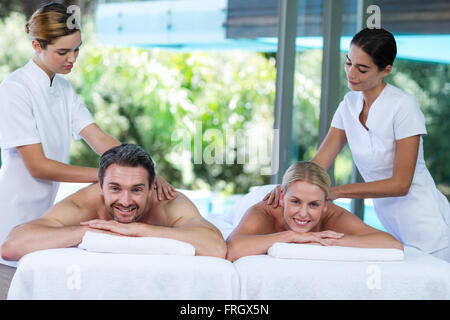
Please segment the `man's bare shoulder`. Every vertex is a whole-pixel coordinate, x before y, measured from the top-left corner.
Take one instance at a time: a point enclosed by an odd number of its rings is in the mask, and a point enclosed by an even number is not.
[[[172,226],[176,224],[180,219],[190,219],[198,217],[201,217],[201,215],[194,203],[185,195],[177,190],[175,197],[169,200],[161,200],[163,201],[155,200],[159,202],[151,214],[155,217],[159,217],[158,221],[159,220],[165,222],[163,224],[167,226]]]
[[[69,201],[81,208],[89,208],[93,210],[97,210],[100,206],[104,206],[104,202],[103,197],[100,191],[100,187],[98,183],[95,183],[81,189],[69,196],[60,202]]]
[[[79,224],[79,222],[97,218],[99,209],[104,205],[103,198],[100,192],[99,185],[97,184],[92,184],[76,192],[65,198],[56,204],[47,211],[43,218],[56,221],[65,226]]]

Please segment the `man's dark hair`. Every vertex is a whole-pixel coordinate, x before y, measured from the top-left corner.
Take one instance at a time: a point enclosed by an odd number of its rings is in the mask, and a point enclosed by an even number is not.
[[[384,70],[387,65],[392,65],[395,59],[397,52],[396,42],[394,37],[389,31],[382,29],[373,29],[365,28],[356,34],[351,41],[351,45],[355,45],[360,48],[371,57],[374,62],[380,70]]]
[[[137,145],[133,144],[121,144],[120,146],[114,147],[103,153],[100,159],[99,164],[98,176],[99,178],[100,184],[102,187],[105,172],[108,167],[113,164],[116,164],[120,166],[137,167],[141,166],[147,170],[148,176],[149,186],[151,186],[154,181],[155,177],[154,163],[149,154],[142,148]]]

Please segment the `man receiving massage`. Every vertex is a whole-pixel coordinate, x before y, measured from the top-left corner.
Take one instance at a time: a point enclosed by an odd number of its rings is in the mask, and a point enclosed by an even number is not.
[[[224,258],[226,253],[226,244],[219,230],[203,218],[195,206],[186,196],[179,192],[170,200],[158,200],[154,187],[155,174],[153,161],[144,149],[132,144],[123,144],[107,151],[101,156],[98,174],[100,183],[91,185],[69,196],[48,210],[43,217],[15,227],[10,233],[2,246],[2,257],[7,260],[18,260],[27,253],[46,249],[72,247],[79,245],[86,231],[103,232],[122,236],[171,238],[192,244],[196,250],[196,255],[214,256]]]
[[[243,256],[265,254],[272,245],[277,242],[317,244],[327,246],[339,246],[373,248],[394,248],[403,250],[402,244],[391,235],[367,225],[353,214],[327,200],[330,184],[330,178],[324,169],[312,162],[296,162],[288,168],[283,177],[282,188],[280,199],[281,207],[274,208],[263,201],[259,202],[248,209],[238,225],[227,239],[228,248],[227,255],[227,260],[234,261]]]

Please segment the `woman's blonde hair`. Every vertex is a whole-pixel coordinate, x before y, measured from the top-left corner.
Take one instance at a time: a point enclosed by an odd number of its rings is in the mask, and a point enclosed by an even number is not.
[[[37,40],[40,44],[42,49],[46,48],[48,44],[52,44],[54,40],[60,37],[72,34],[80,30],[76,28],[68,28],[68,21],[72,15],[67,12],[67,7],[62,4],[53,2],[42,5],[38,10],[34,12],[30,19],[27,23],[25,27],[26,32],[31,36],[32,40]]]
[[[305,181],[318,186],[324,191],[326,198],[328,195],[331,183],[330,178],[326,171],[323,168],[316,164],[311,162],[302,162],[298,161],[291,165],[286,171],[283,177],[283,179],[281,187],[285,193],[292,182],[299,181]]]

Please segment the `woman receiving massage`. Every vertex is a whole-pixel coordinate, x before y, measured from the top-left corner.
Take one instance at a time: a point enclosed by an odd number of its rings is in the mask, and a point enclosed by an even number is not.
[[[239,224],[227,239],[228,248],[227,259],[233,262],[243,256],[265,254],[272,245],[277,242],[318,244],[316,245],[376,248],[394,248],[403,250],[403,245],[390,234],[371,227],[351,213],[327,200],[330,188],[330,179],[325,170],[318,165],[311,162],[296,162],[288,168],[283,177],[280,195],[280,206],[275,208],[262,201],[249,208],[241,220]]]
[[[346,94],[335,113],[328,133],[317,152],[311,161],[327,170],[347,143],[364,182],[334,186],[329,190],[328,200],[340,198],[372,198],[375,212],[386,230],[405,245],[414,247],[450,263],[450,205],[445,196],[438,190],[425,162],[422,136],[426,134],[425,119],[415,98],[383,80],[390,74],[397,52],[396,41],[391,33],[383,29],[369,29],[365,28],[355,35],[351,42],[345,67],[350,92]],[[278,205],[280,191],[278,187],[266,197],[268,203],[274,207]]]

